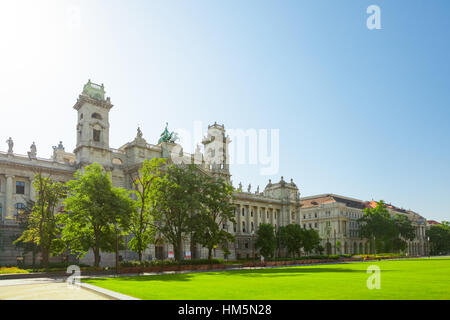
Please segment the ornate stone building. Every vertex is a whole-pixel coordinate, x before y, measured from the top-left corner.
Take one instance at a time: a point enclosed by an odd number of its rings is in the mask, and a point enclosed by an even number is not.
[[[204,153],[198,146],[194,154],[185,153],[180,145],[176,143],[176,135],[168,132],[167,126],[157,144],[146,143],[140,128],[134,140],[116,149],[110,147],[109,140],[110,125],[109,113],[113,107],[110,98],[105,96],[104,86],[88,81],[73,107],[77,112],[76,139],[76,147],[72,153],[65,151],[62,142],[53,148],[53,155],[51,159],[44,159],[37,157],[37,148],[33,142],[27,155],[14,154],[13,138],[8,138],[8,152],[0,152],[0,265],[15,264],[17,258],[23,255],[21,250],[12,245],[12,241],[19,235],[21,231],[15,219],[18,212],[24,209],[27,199],[36,200],[32,182],[37,171],[49,175],[55,180],[63,182],[70,180],[77,169],[94,162],[101,164],[111,174],[113,186],[131,189],[134,178],[142,164],[143,160],[158,157],[166,158],[172,163],[195,163],[204,174],[222,177],[231,183],[228,161],[228,144],[230,140],[226,135],[224,126],[216,123],[208,127],[207,136],[203,139]],[[336,252],[335,246],[329,247],[330,239],[339,239],[343,247],[342,252],[362,252],[361,247],[365,248],[365,241],[358,238],[355,220],[363,207],[362,201],[333,195],[311,197],[300,199],[300,193],[292,178],[289,183],[282,178],[277,184],[270,181],[263,191],[251,191],[250,185],[244,193],[241,184],[235,193],[236,215],[236,224],[229,223],[221,226],[236,235],[236,243],[228,248],[231,252],[229,259],[250,257],[255,256],[254,235],[260,223],[271,223],[276,228],[292,223],[302,224],[308,228],[315,228],[320,231],[324,244],[329,252]],[[167,258],[171,246],[160,240],[148,248],[144,254],[144,259]],[[112,254],[103,253],[101,265],[112,265],[114,260]],[[207,253],[205,248],[195,248],[192,257],[206,257]],[[136,259],[136,254],[127,250],[120,253],[124,260]],[[81,262],[90,263],[94,260],[89,252]],[[222,250],[218,249],[214,254],[218,258],[224,258]],[[185,251],[191,250],[188,241],[185,242]],[[29,255],[25,257],[26,263],[31,263]],[[418,248],[423,248],[423,244],[418,244]]]
[[[359,236],[359,226],[358,219],[364,215],[363,209],[368,207],[373,208],[377,205],[375,201],[364,201],[347,197],[331,194],[324,194],[310,197],[305,197],[301,199],[301,223],[304,228],[317,230],[322,240],[322,244],[326,254],[365,254],[374,252],[370,241]],[[418,214],[412,211],[398,208],[390,204],[386,206],[389,212],[392,216],[399,214],[406,215],[411,221],[415,228],[416,238],[412,241],[407,241],[407,251],[409,255],[424,255],[428,253],[428,243],[425,235],[426,225],[426,220]]]

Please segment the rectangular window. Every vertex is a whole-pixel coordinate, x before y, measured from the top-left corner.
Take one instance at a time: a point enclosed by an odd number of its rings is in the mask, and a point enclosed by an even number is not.
[[[21,181],[17,181],[16,184],[16,194],[25,194],[25,182]]]
[[[100,142],[100,130],[98,130],[94,129],[93,132],[93,140],[96,142]]]

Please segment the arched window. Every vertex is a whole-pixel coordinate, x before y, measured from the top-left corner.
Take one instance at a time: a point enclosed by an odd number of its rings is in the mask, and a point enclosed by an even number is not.
[[[254,229],[254,224],[255,223],[251,222],[251,230],[253,233]]]
[[[253,217],[253,211],[251,211],[251,217]]]
[[[245,214],[245,208],[242,208],[242,216],[246,215]]]
[[[243,220],[242,225],[242,232],[246,232],[245,226],[245,222]]]
[[[102,118],[100,114],[98,113],[93,113],[91,117],[94,119],[102,120]]]

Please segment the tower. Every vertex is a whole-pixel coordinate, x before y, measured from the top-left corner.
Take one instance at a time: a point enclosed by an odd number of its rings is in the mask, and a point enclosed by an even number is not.
[[[231,142],[228,136],[225,136],[225,130],[224,125],[220,125],[216,123],[212,124],[214,125],[209,125],[208,128],[207,136],[203,139],[202,143],[204,146],[204,156],[206,164],[213,174],[221,176],[227,180],[229,180],[231,176],[229,172],[229,155],[228,144]]]
[[[76,158],[76,165],[82,166],[96,162],[108,168],[111,164],[111,152],[109,146],[109,111],[113,106],[108,96],[105,100],[105,95],[104,84],[100,85],[93,83],[89,80],[84,86],[83,90],[73,108],[78,111],[77,132],[77,139],[76,147],[74,151]]]

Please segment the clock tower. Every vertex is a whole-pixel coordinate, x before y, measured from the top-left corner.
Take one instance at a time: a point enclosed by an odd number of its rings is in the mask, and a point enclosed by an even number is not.
[[[97,162],[105,167],[111,167],[111,152],[109,146],[109,110],[113,107],[109,97],[105,98],[104,84],[100,85],[93,83],[89,80],[84,86],[83,90],[73,108],[78,112],[76,147],[74,151],[76,158],[76,163],[80,168],[93,162]]]

